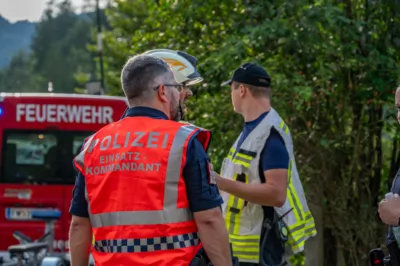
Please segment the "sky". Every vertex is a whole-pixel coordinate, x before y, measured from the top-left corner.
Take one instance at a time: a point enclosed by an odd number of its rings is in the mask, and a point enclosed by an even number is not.
[[[46,6],[47,0],[0,0],[0,14],[4,17],[11,22],[22,20],[37,21],[40,19],[42,13]],[[71,0],[74,6],[80,8],[83,4],[84,0]]]

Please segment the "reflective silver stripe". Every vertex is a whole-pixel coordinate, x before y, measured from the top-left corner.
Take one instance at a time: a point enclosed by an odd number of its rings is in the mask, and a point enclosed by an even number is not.
[[[290,185],[288,187],[290,195],[291,195],[294,206],[299,216],[301,222],[302,221],[304,220],[303,215],[300,209],[299,205],[297,201],[297,199],[299,198],[295,197],[295,192],[293,192],[293,191]]]
[[[92,135],[84,144],[84,146],[80,153],[74,159],[77,164],[83,169],[84,165],[84,156],[88,148],[90,143],[92,142],[94,135]]]
[[[290,228],[291,233],[297,232],[299,230],[303,229],[305,226],[305,224],[301,224],[293,228]]]
[[[177,208],[178,196],[178,186],[182,163],[183,150],[187,139],[197,128],[194,126],[190,125],[180,127],[173,141],[170,151],[168,161],[164,194],[164,205],[163,210],[145,211],[128,211],[114,212],[95,214],[91,214],[91,219],[92,227],[95,228],[107,226],[130,225],[141,225],[164,224],[189,221],[193,219],[191,211],[187,208]]]
[[[303,242],[305,241],[305,236],[304,235],[302,236],[297,240],[292,242],[291,240],[290,244],[293,246],[298,245]]]
[[[305,234],[308,235],[314,231],[316,231],[316,228],[314,227],[310,228],[309,228],[305,230]]]
[[[154,211],[133,211],[115,212],[96,214],[92,214],[91,219],[92,227],[95,228],[106,226],[133,225],[147,225],[164,224],[180,222],[189,221],[193,219],[191,212],[186,208],[176,209],[176,202],[174,207],[170,206],[170,209],[164,207],[164,210]]]

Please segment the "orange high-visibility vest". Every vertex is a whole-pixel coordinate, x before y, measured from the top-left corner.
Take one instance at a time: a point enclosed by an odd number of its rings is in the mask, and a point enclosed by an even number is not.
[[[103,128],[87,140],[81,153],[75,158],[74,163],[76,167],[85,177],[89,215],[93,230],[94,244],[92,254],[97,265],[103,266],[112,265],[145,265],[170,266],[189,265],[192,260],[201,247],[196,225],[189,207],[184,180],[182,176],[182,172],[186,162],[186,154],[189,140],[195,137],[199,139],[206,151],[211,138],[211,132],[189,125],[185,125],[174,121],[148,118],[144,117],[127,117]]]

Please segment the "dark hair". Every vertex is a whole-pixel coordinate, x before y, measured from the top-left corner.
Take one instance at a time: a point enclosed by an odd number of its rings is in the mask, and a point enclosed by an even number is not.
[[[252,95],[256,98],[265,97],[270,97],[270,87],[264,87],[251,85],[243,83],[235,82],[234,80],[233,84],[233,88],[236,89],[238,89],[241,84],[247,87]]]
[[[121,72],[121,82],[124,93],[128,101],[142,100],[146,100],[152,97],[154,91],[154,87],[161,84],[156,84],[155,79],[166,74],[170,72],[172,73],[169,66],[166,62],[159,58],[147,55],[138,55],[129,59],[125,64]]]

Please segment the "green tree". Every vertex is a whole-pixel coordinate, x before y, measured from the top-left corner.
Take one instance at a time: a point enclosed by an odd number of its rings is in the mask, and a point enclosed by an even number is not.
[[[87,51],[87,45],[92,42],[92,37],[91,32],[93,24],[91,17],[85,14],[81,15],[75,14],[71,4],[70,0],[65,0],[57,4],[51,0],[48,6],[41,21],[37,26],[36,33],[32,43],[32,49],[35,60],[35,72],[39,75],[43,77],[43,82],[53,81],[55,92],[74,92],[76,86],[83,84],[78,84],[74,77],[76,73],[84,73],[89,76],[95,72],[94,55]]]
[[[13,58],[8,67],[5,68],[0,71],[0,92],[34,92],[41,91],[40,85],[40,77],[32,75],[33,69],[33,63],[29,55],[21,51],[15,56]]]
[[[88,45],[93,44],[92,37],[93,23],[95,18],[93,13],[85,13],[77,15],[71,4],[71,0],[65,0],[58,2],[53,0],[48,2],[48,5],[41,20],[36,27],[36,31],[31,44],[31,52],[27,54],[22,53],[15,56],[9,67],[4,70],[0,80],[0,86],[1,90],[18,92],[23,91],[37,91],[46,92],[50,81],[53,83],[54,92],[61,92],[68,93],[75,92],[75,87],[84,87],[85,83],[95,76],[96,70],[95,54],[88,51]]]
[[[400,76],[399,60],[400,56],[400,6],[394,1],[325,0],[321,1],[250,1],[128,1],[116,0],[113,7],[106,11],[112,30],[106,33],[105,44],[107,83],[112,86],[114,94],[121,94],[118,76],[122,65],[129,56],[151,49],[162,48],[181,49],[199,57],[199,67],[206,80],[195,92],[194,98],[191,102],[189,118],[193,122],[214,132],[211,151],[212,159],[218,167],[242,127],[242,119],[232,111],[229,90],[219,87],[220,82],[228,78],[234,69],[244,62],[253,61],[265,66],[271,74],[273,82],[272,104],[286,120],[294,138],[297,162],[308,199],[317,222],[319,236],[311,252],[320,254],[318,265],[366,265],[368,251],[384,241],[385,228],[376,217],[376,207],[400,161],[400,153],[398,139],[394,133],[397,126],[393,121],[393,92]]]

